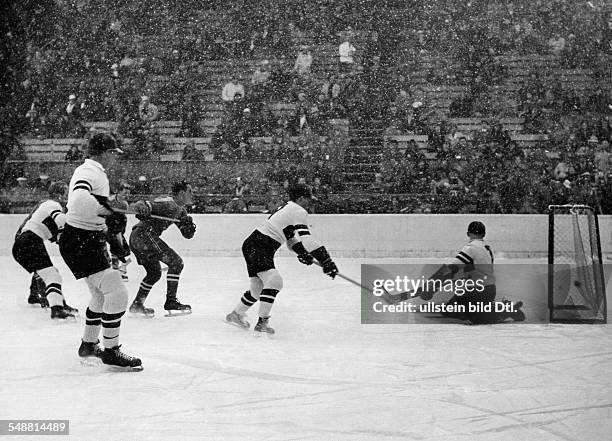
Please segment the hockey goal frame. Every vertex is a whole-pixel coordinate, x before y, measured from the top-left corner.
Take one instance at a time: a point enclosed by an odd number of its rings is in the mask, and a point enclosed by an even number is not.
[[[603,266],[599,225],[596,211],[591,206],[578,204],[567,204],[565,205],[548,205],[548,211],[549,223],[548,228],[549,232],[548,237],[548,297],[549,319],[550,323],[598,324],[607,324],[607,306],[606,289]],[[594,278],[599,279],[594,281],[595,285],[599,284],[603,291],[602,318],[563,318],[555,317],[555,311],[576,309],[570,305],[555,305],[555,286],[554,282],[555,274],[555,214],[556,210],[568,210],[570,214],[575,210],[588,210],[592,213],[595,231],[596,249],[591,255],[595,256],[597,260],[592,262],[593,267],[598,266],[597,271],[594,271]]]

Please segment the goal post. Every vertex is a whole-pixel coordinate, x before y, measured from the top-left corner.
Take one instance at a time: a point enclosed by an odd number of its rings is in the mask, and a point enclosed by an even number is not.
[[[607,310],[605,286],[598,220],[595,212],[592,207],[584,205],[550,205],[549,210],[548,278],[548,302],[550,322],[565,323],[607,323]]]

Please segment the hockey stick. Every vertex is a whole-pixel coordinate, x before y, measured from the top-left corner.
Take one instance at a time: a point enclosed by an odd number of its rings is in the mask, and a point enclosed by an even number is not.
[[[396,294],[392,294],[387,291],[384,287],[380,287],[384,290],[384,294],[380,296],[387,304],[395,304],[409,299],[412,295],[413,291],[408,291]],[[349,277],[339,272],[335,275],[373,294],[373,289],[364,285]],[[322,266],[319,262],[315,260],[314,262],[317,266],[322,267]]]
[[[173,218],[157,215],[149,214],[151,215],[145,216],[155,219],[162,220],[175,223],[176,222],[180,222],[180,220],[175,218]],[[115,208],[113,208],[113,211],[124,214],[131,214],[135,215],[140,214],[131,211]]]
[[[361,288],[366,290],[371,293],[373,292],[372,288],[366,286],[349,277],[342,274],[342,273],[339,272],[335,275]],[[314,260],[313,263],[322,268],[322,263],[321,265],[318,261]]]

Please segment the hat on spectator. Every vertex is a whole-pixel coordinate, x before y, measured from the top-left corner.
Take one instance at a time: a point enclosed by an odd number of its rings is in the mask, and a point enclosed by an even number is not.
[[[49,176],[46,174],[44,173],[39,175],[39,179],[44,180],[49,179]]]
[[[18,176],[17,181],[27,181],[27,178],[23,177],[19,177]]]
[[[588,139],[588,143],[597,143],[599,142],[597,137],[594,135],[593,135]]]
[[[142,97],[141,95],[141,100],[144,101],[149,100],[149,97],[145,95],[143,95]]]
[[[142,182],[147,180],[146,176],[142,175],[141,176],[140,175],[138,179],[141,183]]]
[[[119,153],[125,153],[117,145],[116,139],[109,134],[105,133],[96,133],[90,140],[88,144],[88,151],[89,155],[94,156],[100,155],[108,151]]]
[[[70,94],[68,99],[71,100],[76,100],[76,96],[74,94]]]

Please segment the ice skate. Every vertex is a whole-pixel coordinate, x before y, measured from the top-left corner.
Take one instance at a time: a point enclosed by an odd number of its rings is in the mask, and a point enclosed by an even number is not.
[[[182,304],[175,298],[167,298],[164,305],[164,308],[167,312],[165,316],[167,317],[191,314],[191,306],[187,304]]]
[[[65,309],[62,305],[57,305],[52,307],[51,308],[51,319],[56,320],[69,320],[74,321],[75,319],[75,315],[69,311]]]
[[[88,342],[82,341],[80,346],[78,350],[78,354],[81,359],[81,364],[85,366],[95,366],[100,365],[102,356],[104,350],[99,344],[99,342]]]
[[[141,360],[138,358],[130,356],[121,352],[120,349],[120,345],[113,348],[105,348],[103,352],[101,358],[103,363],[110,366],[124,370],[133,370],[135,371],[143,369]]]
[[[525,315],[521,309],[520,309],[523,305],[523,301],[519,301],[515,303],[514,308],[514,312],[509,313],[510,317],[516,322],[523,322],[525,319]]]
[[[76,316],[78,314],[79,310],[76,308],[72,307],[66,303],[65,299],[63,302],[63,306],[64,310]]]
[[[255,325],[254,330],[256,334],[260,333],[261,334],[267,333],[267,334],[271,335],[275,334],[275,330],[268,325],[268,322],[270,317],[260,317],[258,320],[257,324]]]
[[[86,358],[91,357],[98,358],[102,358],[103,348],[99,345],[99,341],[94,343],[95,342],[88,342],[82,341],[80,346],[78,352],[79,357]]]
[[[510,317],[514,322],[523,322],[526,318],[524,313],[520,309],[523,305],[523,301],[519,301],[514,303],[514,311],[510,312],[505,312],[500,314],[500,321],[503,321]],[[506,299],[502,299],[502,302],[506,304],[510,304],[510,301]]]
[[[49,307],[49,304],[46,298],[36,293],[30,293],[29,297],[28,297],[27,301],[29,305],[35,306],[39,305],[41,308],[45,308]]]
[[[154,309],[152,308],[145,307],[143,303],[139,301],[135,300],[131,305],[129,309],[129,312],[136,315],[147,317],[153,317],[154,315]]]
[[[41,297],[36,293],[30,293],[30,294],[27,300],[28,304],[33,305],[40,305],[41,303]]]
[[[250,323],[246,319],[246,314],[240,314],[235,311],[233,311],[226,316],[226,321],[227,323],[238,327],[247,330],[250,328]]]

